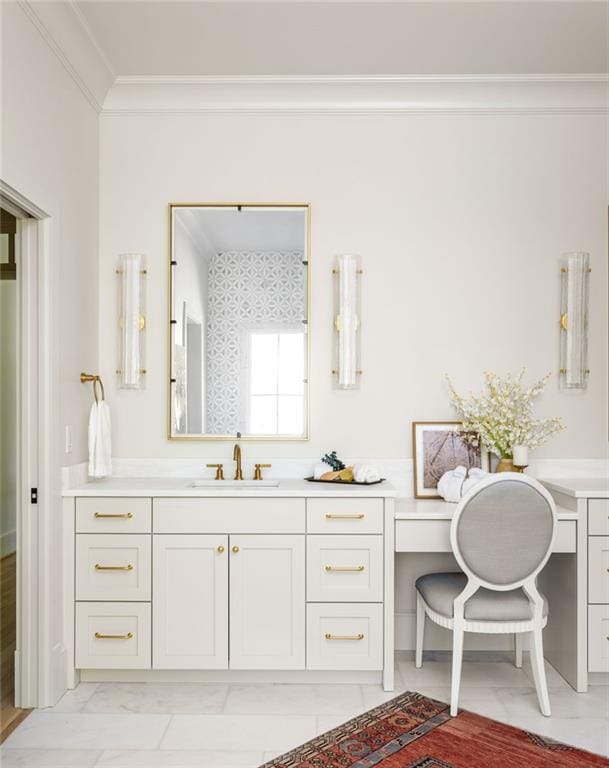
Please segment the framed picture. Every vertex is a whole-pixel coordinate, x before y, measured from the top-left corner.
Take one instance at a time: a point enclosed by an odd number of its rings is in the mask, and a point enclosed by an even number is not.
[[[469,441],[464,433],[460,431],[460,422],[412,422],[414,473],[414,498],[441,498],[437,492],[437,483],[444,473],[461,465],[467,468],[479,467],[489,472],[488,453]]]

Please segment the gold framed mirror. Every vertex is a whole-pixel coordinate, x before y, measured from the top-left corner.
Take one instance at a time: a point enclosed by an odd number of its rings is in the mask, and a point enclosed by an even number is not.
[[[309,439],[310,280],[310,205],[297,203],[170,203],[169,208],[169,376],[168,437],[172,440],[305,440]]]

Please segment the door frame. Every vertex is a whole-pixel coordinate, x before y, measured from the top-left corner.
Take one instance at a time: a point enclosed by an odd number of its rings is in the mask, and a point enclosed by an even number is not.
[[[22,708],[48,706],[54,696],[52,689],[51,651],[47,642],[51,604],[44,585],[49,583],[45,576],[53,566],[48,549],[48,528],[52,515],[51,451],[52,447],[51,400],[52,319],[49,244],[50,217],[46,212],[0,179],[0,205],[17,217],[16,253],[17,267],[17,339],[19,347],[17,369],[17,502],[16,517],[17,589],[16,601],[15,706]],[[32,502],[31,491],[37,488],[37,503]]]

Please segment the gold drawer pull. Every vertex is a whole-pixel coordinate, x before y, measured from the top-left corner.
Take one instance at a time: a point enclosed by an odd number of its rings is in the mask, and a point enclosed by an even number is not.
[[[133,517],[133,513],[130,512],[121,514],[111,513],[105,513],[95,512],[94,515],[95,518],[103,518],[126,519],[130,519]]]
[[[130,631],[125,634],[118,635],[112,634],[103,634],[99,632],[95,632],[95,639],[108,639],[125,640],[133,639],[133,635]]]
[[[108,566],[97,564],[95,564],[95,570],[102,571],[131,571],[135,568],[132,564],[122,565],[116,565]]]
[[[364,565],[352,566],[338,566],[326,565],[324,569],[328,572],[362,572],[365,567]]]
[[[360,633],[356,635],[334,635],[326,632],[325,637],[326,640],[351,640],[358,641],[364,639],[364,634]]]
[[[326,513],[326,519],[364,519],[365,515],[363,513],[355,514],[336,514]]]

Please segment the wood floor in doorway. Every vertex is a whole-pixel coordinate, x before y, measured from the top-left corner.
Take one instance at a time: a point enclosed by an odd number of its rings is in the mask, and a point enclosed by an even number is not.
[[[14,653],[16,646],[16,554],[12,553],[0,559],[0,744],[32,710],[19,709],[14,706]]]

